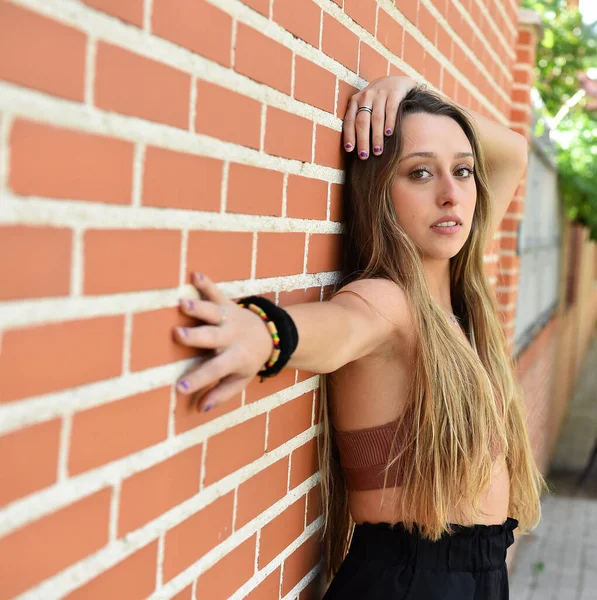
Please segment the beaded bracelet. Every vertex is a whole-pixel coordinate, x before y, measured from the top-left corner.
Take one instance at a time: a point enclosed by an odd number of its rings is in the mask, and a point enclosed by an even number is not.
[[[237,304],[258,314],[266,325],[274,343],[274,347],[268,361],[258,373],[261,383],[266,378],[276,375],[286,366],[297,347],[299,338],[297,328],[289,313],[264,297],[254,295],[239,299]]]
[[[276,363],[280,355],[280,338],[276,326],[273,321],[270,320],[265,312],[260,307],[255,304],[251,303],[247,305],[239,302],[239,306],[246,308],[259,315],[266,325],[272,337],[274,347],[270,356],[270,357],[264,366],[264,370],[273,367]]]

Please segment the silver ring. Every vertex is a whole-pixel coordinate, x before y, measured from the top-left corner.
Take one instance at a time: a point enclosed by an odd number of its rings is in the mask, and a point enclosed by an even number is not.
[[[221,316],[219,321],[216,326],[220,326],[222,325],[226,322],[227,318],[227,311],[226,307],[218,305],[219,308],[221,312]]]
[[[366,106],[362,106],[358,108],[357,113],[357,114],[361,111],[366,111],[371,114],[372,114],[373,111],[371,107]]]

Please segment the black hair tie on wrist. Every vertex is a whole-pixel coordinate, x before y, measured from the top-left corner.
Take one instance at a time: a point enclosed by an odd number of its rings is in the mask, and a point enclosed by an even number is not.
[[[275,363],[270,367],[265,368],[258,372],[261,383],[265,378],[273,376],[279,373],[289,361],[298,344],[298,332],[295,324],[288,312],[267,299],[259,296],[249,296],[239,300],[237,304],[244,304],[247,308],[249,304],[253,304],[260,308],[267,316],[267,319],[272,322],[276,327],[279,338],[279,355]]]

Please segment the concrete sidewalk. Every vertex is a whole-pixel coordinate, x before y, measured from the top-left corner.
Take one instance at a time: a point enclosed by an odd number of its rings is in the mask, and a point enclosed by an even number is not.
[[[597,500],[588,498],[564,496],[549,496],[543,501],[543,519],[535,532],[522,538],[510,577],[510,600],[597,600]]]

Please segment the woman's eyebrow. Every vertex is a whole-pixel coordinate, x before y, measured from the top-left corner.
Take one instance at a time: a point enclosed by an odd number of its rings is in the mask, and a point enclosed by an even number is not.
[[[437,154],[433,152],[413,152],[401,158],[399,161],[400,162],[411,157],[417,156],[421,157],[430,158],[437,158]],[[459,152],[454,155],[455,158],[460,158],[473,157],[473,154],[470,152]]]

